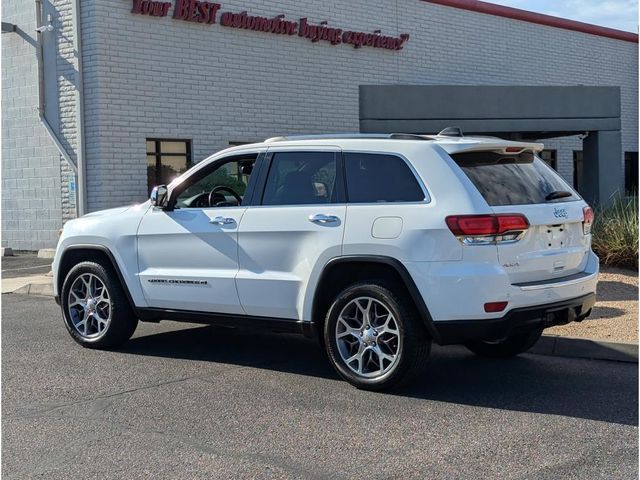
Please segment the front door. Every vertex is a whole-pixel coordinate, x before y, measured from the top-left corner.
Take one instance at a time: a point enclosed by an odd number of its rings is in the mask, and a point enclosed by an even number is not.
[[[171,202],[176,206],[166,211],[158,207],[152,209],[143,217],[138,232],[138,262],[140,282],[149,307],[192,311],[243,314],[235,284],[235,277],[238,271],[238,227],[246,208],[243,203],[257,154],[247,156],[220,160],[188,177],[171,191]]]
[[[264,167],[268,172],[264,187],[257,190],[252,205],[246,211],[241,221],[238,240],[239,246],[239,271],[237,277],[237,287],[241,303],[246,313],[250,315],[301,320],[307,281],[330,259],[341,255],[346,210],[340,152],[334,148],[319,149],[315,151],[300,151],[282,147],[269,150]]]

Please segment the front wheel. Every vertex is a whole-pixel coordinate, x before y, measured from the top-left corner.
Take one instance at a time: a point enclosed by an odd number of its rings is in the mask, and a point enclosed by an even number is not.
[[[418,374],[424,366],[430,352],[431,341],[422,322],[407,297],[381,283],[370,283],[366,282],[348,287],[337,296],[330,308],[324,325],[324,341],[330,361],[338,373],[351,384],[359,388],[370,390],[385,390],[406,382]]]
[[[73,267],[66,277],[61,290],[61,304],[66,327],[73,339],[82,346],[93,348],[109,348],[118,346],[128,340],[134,332],[138,321],[129,304],[122,286],[111,267],[88,261],[84,261]]]
[[[538,341],[542,334],[543,329],[536,329],[531,331],[512,335],[500,340],[495,341],[481,340],[466,343],[465,346],[474,353],[481,356],[497,358],[504,358],[514,356],[527,351]]]

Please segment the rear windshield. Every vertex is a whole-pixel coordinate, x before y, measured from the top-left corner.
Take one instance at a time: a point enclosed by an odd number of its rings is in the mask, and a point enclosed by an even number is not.
[[[490,206],[535,204],[574,201],[580,198],[574,190],[540,159],[531,152],[525,152],[513,155],[506,155],[493,152],[470,152],[451,155],[455,162],[459,165]]]

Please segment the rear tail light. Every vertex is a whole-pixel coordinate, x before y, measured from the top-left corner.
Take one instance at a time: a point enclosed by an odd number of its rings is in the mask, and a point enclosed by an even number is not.
[[[518,241],[528,229],[529,223],[525,216],[520,214],[502,214],[490,215],[460,215],[448,216],[445,220],[447,225],[454,235],[461,241],[466,244],[473,245],[489,244]]]
[[[591,233],[591,229],[595,218],[593,210],[590,206],[585,206],[583,209],[583,232],[585,236]]]

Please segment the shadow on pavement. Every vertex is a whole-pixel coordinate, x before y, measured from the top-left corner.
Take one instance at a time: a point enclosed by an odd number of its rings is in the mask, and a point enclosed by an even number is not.
[[[612,281],[600,280],[598,283],[598,301],[638,301],[638,289],[636,286],[626,283],[618,281]]]
[[[620,308],[610,307],[606,307],[596,304],[590,316],[583,320],[585,322],[610,318],[614,318],[619,317],[625,314],[626,312]]]
[[[392,393],[396,395],[489,408],[566,416],[630,425],[638,425],[638,365],[534,355],[526,355],[509,359],[487,359],[474,356],[461,347],[436,347],[433,350],[427,371],[410,386]],[[237,365],[333,379],[338,379],[317,342],[299,336],[280,334],[251,333],[233,329],[208,326],[195,327],[134,338],[118,351],[129,354],[195,360]]]

